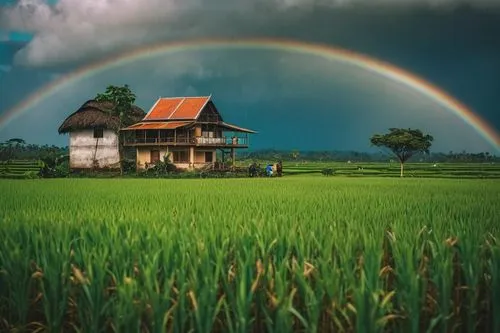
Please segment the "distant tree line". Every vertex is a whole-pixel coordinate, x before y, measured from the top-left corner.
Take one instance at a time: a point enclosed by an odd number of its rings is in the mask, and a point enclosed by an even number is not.
[[[335,150],[331,151],[291,150],[261,149],[259,150],[248,150],[240,152],[238,159],[275,161],[294,162],[310,161],[321,162],[345,162],[349,161],[353,162],[387,162],[395,158],[385,153],[379,152],[339,151]],[[69,154],[69,148],[65,146],[27,144],[21,139],[11,139],[4,142],[0,143],[0,160],[4,161],[11,159],[38,159],[57,158]],[[449,151],[448,153],[438,152],[433,152],[412,157],[408,162],[422,162],[433,163],[456,162],[475,162],[479,163],[496,162],[500,162],[500,157],[487,152],[469,153],[465,151],[457,152]]]
[[[386,153],[378,152],[338,151],[309,151],[305,150],[299,151],[299,157],[296,150],[286,150],[262,149],[260,150],[253,150],[240,153],[239,159],[270,160],[280,160],[288,162],[312,161],[319,162],[369,162],[388,162],[392,160],[397,163],[395,158]],[[465,151],[459,152],[451,151],[447,153],[441,152],[432,152],[411,157],[407,162],[446,163],[479,163],[500,162],[500,156],[493,155],[488,152],[473,153],[469,153]]]
[[[0,143],[0,160],[5,161],[13,159],[22,160],[30,160],[34,159],[39,160],[56,159],[69,154],[69,147],[60,147],[53,145],[44,145],[28,144],[22,139],[18,138],[14,138]]]

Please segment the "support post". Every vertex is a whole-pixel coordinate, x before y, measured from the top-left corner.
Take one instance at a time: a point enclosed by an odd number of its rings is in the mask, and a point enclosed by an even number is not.
[[[140,160],[139,147],[136,146],[135,149],[136,147],[136,172],[138,172],[140,168]]]
[[[191,146],[189,149],[189,159],[190,167],[191,165],[194,169],[194,147]]]
[[[232,168],[234,171],[235,167],[235,148],[231,148],[232,162]]]

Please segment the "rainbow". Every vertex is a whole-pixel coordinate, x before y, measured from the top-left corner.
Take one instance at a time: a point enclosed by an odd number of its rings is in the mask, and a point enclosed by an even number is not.
[[[311,55],[352,65],[382,76],[390,80],[403,84],[429,98],[453,113],[475,129],[478,133],[496,149],[500,151],[500,135],[480,117],[459,101],[434,85],[415,75],[393,65],[371,57],[340,48],[333,47],[329,45],[309,43],[283,39],[254,38],[236,40],[230,39],[201,39],[178,42],[168,42],[151,45],[102,60],[83,67],[64,76],[45,86],[31,95],[26,99],[0,116],[0,129],[17,117],[28,111],[38,103],[62,90],[67,85],[82,80],[102,71],[125,65],[137,60],[151,58],[159,55],[203,49],[261,49],[285,51],[302,54]]]

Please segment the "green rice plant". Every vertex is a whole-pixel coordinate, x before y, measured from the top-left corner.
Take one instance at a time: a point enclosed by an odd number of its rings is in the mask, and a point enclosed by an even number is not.
[[[237,332],[239,333],[248,332],[252,324],[252,317],[251,313],[254,294],[252,287],[256,277],[256,270],[255,265],[257,259],[251,246],[252,242],[251,238],[247,236],[241,240],[244,246],[240,246],[235,254],[235,261],[231,264],[228,274],[222,276],[222,282],[227,300],[224,307],[228,324],[228,330],[231,332]]]
[[[219,285],[220,278],[223,273],[224,248],[220,249],[216,252],[212,261],[203,245],[201,245],[196,260],[189,269],[192,274],[189,279],[189,290],[188,295],[190,299],[195,323],[194,325],[196,332],[211,332],[223,303],[224,298],[219,296]],[[213,246],[212,244],[207,246]]]
[[[271,333],[274,332],[291,332],[293,328],[293,315],[296,315],[296,311],[293,307],[293,299],[297,290],[292,288],[289,279],[290,271],[290,267],[286,261],[282,261],[279,263],[274,263],[265,273],[267,283],[266,287],[267,299],[267,303],[261,304],[261,309],[263,313],[265,323],[266,331]]]
[[[323,308],[324,314],[322,319],[323,323],[323,330],[328,330],[343,331],[347,330],[350,320],[344,308],[346,301],[346,275],[343,269],[343,263],[341,259],[340,251],[330,241],[323,247],[325,260],[317,260],[317,267],[318,283],[317,288],[324,290],[325,294],[323,304]],[[329,322],[332,324],[327,324]]]
[[[50,238],[41,231],[35,232],[34,240],[36,263],[41,269],[36,271],[40,276],[40,289],[43,295],[42,302],[46,323],[46,327],[49,332],[59,333],[63,331],[64,325],[64,318],[68,304],[68,298],[70,290],[70,278],[71,270],[69,258],[70,258],[71,242],[68,231],[63,228],[55,228],[53,231],[57,238]]]
[[[496,180],[455,180],[323,177],[319,176],[286,177],[275,179],[195,179],[191,180],[117,179],[75,179],[32,181],[0,180],[0,329],[33,331],[200,332],[330,332],[378,331],[411,332],[499,330],[499,252],[500,227],[497,216],[500,209],[500,195]]]
[[[390,300],[394,292],[385,293],[380,275],[380,265],[382,261],[383,252],[381,243],[382,239],[378,240],[371,237],[367,237],[360,240],[364,247],[359,255],[358,264],[356,268],[358,278],[355,285],[356,287],[353,293],[356,312],[356,332],[382,332],[389,317],[387,317],[389,310]]]
[[[138,287],[139,282],[134,278],[130,276],[119,276],[112,274],[113,280],[116,281],[116,297],[113,302],[112,323],[111,322],[112,327],[115,332],[139,332],[141,325],[141,317],[144,306],[138,296],[140,292]]]
[[[111,284],[111,278],[108,272],[108,264],[107,260],[110,249],[98,244],[86,244],[82,241],[75,241],[74,254],[74,265],[72,265],[72,278],[77,290],[74,301],[76,305],[78,316],[78,321],[82,332],[104,332],[107,325],[107,321],[111,314],[110,308],[113,304],[113,299],[110,294],[109,288]]]
[[[180,264],[174,271],[174,285],[173,289],[174,293],[174,299],[175,305],[172,317],[173,325],[173,332],[178,333],[189,331],[190,312],[190,308],[188,296],[189,290],[188,278],[187,273],[185,269],[184,263],[187,259],[186,256],[182,256],[181,259]]]
[[[1,233],[0,237],[3,241],[0,247],[0,285],[2,289],[0,296],[1,304],[6,306],[0,306],[0,314],[10,325],[22,331],[26,328],[30,306],[31,294],[33,282],[38,275],[31,270],[31,256],[33,243],[29,233],[26,229],[16,228],[17,238],[13,238]]]
[[[398,327],[400,331],[415,333],[420,331],[421,312],[425,304],[427,282],[424,270],[426,269],[422,264],[422,260],[425,255],[424,247],[426,241],[422,242],[422,237],[417,237],[416,242],[413,237],[407,237],[403,234],[400,240],[399,234],[391,233],[391,240],[394,258],[396,264],[394,269],[396,278],[395,301],[396,310],[400,312],[399,316],[403,317],[402,324]],[[421,235],[427,229],[425,228],[419,234]]]
[[[500,316],[496,315],[496,314],[500,313],[500,244],[497,237],[489,233],[487,241],[488,250],[490,251],[490,256],[487,262],[488,272],[491,277],[491,308],[489,309],[492,317],[492,332],[500,332]]]
[[[294,273],[298,296],[302,301],[300,311],[306,315],[302,316],[296,308],[291,309],[292,313],[298,318],[308,332],[319,332],[319,321],[322,309],[322,302],[325,295],[325,290],[311,281],[317,278],[315,272],[314,274],[315,267],[307,262],[301,262],[298,266]]]
[[[459,287],[465,291],[465,299],[463,300],[465,317],[463,325],[466,327],[467,332],[477,332],[477,325],[479,289],[480,288],[479,284],[480,278],[483,273],[482,269],[481,260],[478,260],[480,252],[480,237],[468,237],[457,242],[458,257],[461,264],[461,272],[464,278],[463,285]],[[469,231],[474,234],[474,229]]]
[[[437,305],[436,311],[430,322],[429,332],[433,329],[439,329],[439,331],[447,332],[451,328],[450,322],[453,315],[452,292],[454,288],[453,281],[453,260],[454,248],[441,241],[437,241],[435,237],[426,240],[426,253],[424,254],[429,261],[430,279],[434,287],[427,296],[431,301]]]
[[[162,333],[167,332],[167,328],[171,321],[171,314],[175,306],[173,299],[172,290],[175,281],[174,268],[175,262],[168,247],[162,247],[162,249],[145,256],[141,266],[144,282],[144,287],[142,297],[145,301],[145,305],[147,314],[147,321],[148,330],[153,333]]]

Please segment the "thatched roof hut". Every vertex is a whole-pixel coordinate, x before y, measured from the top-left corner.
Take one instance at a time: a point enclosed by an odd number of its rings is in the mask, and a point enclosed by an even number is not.
[[[110,102],[98,102],[94,100],[88,100],[75,112],[67,117],[58,129],[59,134],[80,130],[88,129],[97,127],[105,129],[117,130],[119,126],[119,118],[110,114],[114,104]],[[129,126],[142,120],[146,113],[142,109],[134,105],[133,104],[129,119],[123,126]]]

